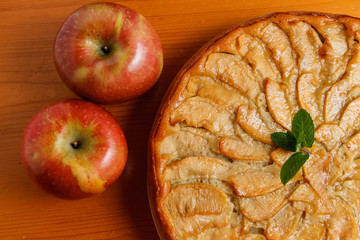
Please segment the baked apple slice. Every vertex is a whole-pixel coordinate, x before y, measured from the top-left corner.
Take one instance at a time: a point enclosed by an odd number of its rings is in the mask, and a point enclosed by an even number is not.
[[[226,195],[219,189],[211,185],[198,183],[199,184],[183,184],[172,189],[169,194],[164,200],[164,206],[166,210],[165,215],[169,224],[170,222],[178,238],[183,238],[186,236],[199,233],[203,230],[209,228],[220,228],[226,226],[231,220],[232,207]]]

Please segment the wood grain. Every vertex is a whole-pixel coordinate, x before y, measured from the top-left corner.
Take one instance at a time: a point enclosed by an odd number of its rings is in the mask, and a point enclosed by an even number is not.
[[[124,173],[116,183],[101,195],[81,200],[72,201],[60,200],[41,191],[27,176],[20,163],[19,147],[23,130],[32,116],[42,107],[56,100],[75,97],[60,80],[54,67],[52,52],[53,43],[57,30],[68,15],[77,8],[92,1],[72,0],[1,0],[0,5],[0,160],[0,239],[125,239],[129,240],[142,239],[154,240],[158,238],[151,216],[148,204],[146,188],[146,163],[147,141],[153,119],[164,92],[183,64],[206,42],[225,29],[242,21],[273,12],[296,10],[317,11],[344,14],[360,17],[360,1],[328,1],[324,0],[312,1],[304,0],[290,1],[270,0],[246,1],[186,0],[180,1],[148,0],[122,1],[118,2],[142,13],[153,25],[158,32],[162,41],[164,50],[164,69],[158,83],[147,93],[141,97],[121,104],[105,106],[116,118],[124,129],[129,144],[129,159]]]

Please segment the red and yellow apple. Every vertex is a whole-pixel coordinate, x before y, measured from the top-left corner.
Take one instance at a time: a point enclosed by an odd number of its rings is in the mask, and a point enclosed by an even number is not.
[[[65,21],[57,34],[54,46],[54,56],[55,64],[60,76],[69,88],[79,96],[100,103],[107,104],[118,103],[141,95],[150,89],[157,81],[161,73],[163,65],[163,52],[159,37],[153,27],[142,15],[127,7],[113,3],[93,3],[84,6],[72,13]]]
[[[126,164],[128,151],[125,136],[120,126],[110,113],[103,108],[91,102],[78,99],[70,99],[55,102],[46,106],[34,115],[25,129],[22,140],[21,149],[23,165],[32,179],[48,192],[65,199],[77,199],[101,193],[117,179],[123,171]]]

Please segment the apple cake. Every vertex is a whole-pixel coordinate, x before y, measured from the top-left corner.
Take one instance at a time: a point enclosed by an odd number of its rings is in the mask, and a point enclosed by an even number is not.
[[[208,43],[191,58],[177,75],[164,98],[155,120],[149,143],[149,167],[148,182],[149,198],[155,223],[162,239],[214,240],[225,239],[259,240],[264,239],[278,240],[283,239],[301,240],[342,239],[359,239],[360,197],[360,48],[359,40],[360,20],[354,17],[321,13],[298,12],[276,13],[255,19],[231,28]],[[276,146],[270,137],[273,132],[291,131],[292,118],[299,109],[306,109],[310,114],[315,124],[315,138],[310,157],[294,178],[285,185],[281,183],[279,174],[282,166],[292,153]]]

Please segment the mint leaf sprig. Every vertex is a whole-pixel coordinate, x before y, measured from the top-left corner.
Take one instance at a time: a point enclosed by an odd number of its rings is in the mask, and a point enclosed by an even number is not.
[[[271,134],[272,141],[280,147],[291,152],[295,152],[283,165],[281,169],[280,176],[281,181],[284,185],[293,178],[308,159],[311,153],[308,149],[310,149],[314,142],[314,134],[315,130],[314,123],[309,113],[304,109],[300,109],[295,115],[292,122],[292,132],[287,131],[286,133],[282,132],[276,132]]]

